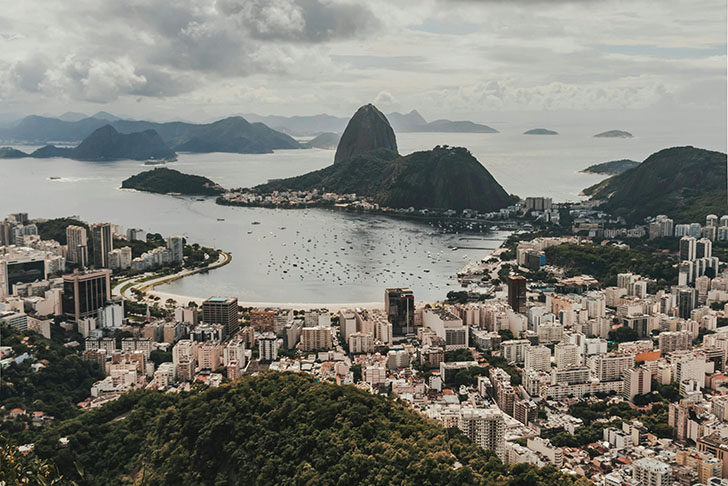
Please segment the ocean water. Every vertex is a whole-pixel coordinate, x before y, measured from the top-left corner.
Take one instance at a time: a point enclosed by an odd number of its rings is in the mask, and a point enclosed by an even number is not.
[[[358,303],[381,302],[385,287],[412,286],[417,300],[442,299],[448,291],[459,288],[451,277],[464,264],[482,258],[498,247],[507,234],[444,234],[429,225],[380,216],[356,215],[320,209],[302,210],[279,210],[217,206],[212,199],[164,196],[119,189],[122,179],[151,168],[135,161],[85,162],[62,159],[0,159],[0,215],[23,211],[34,217],[57,217],[74,215],[91,222],[108,221],[125,227],[137,227],[167,235],[182,235],[194,242],[230,251],[234,258],[229,265],[205,274],[198,274],[158,288],[162,291],[196,297],[231,294],[246,302],[287,303]],[[725,134],[701,131],[687,132],[644,128],[631,139],[599,139],[590,135],[613,127],[574,124],[546,126],[561,133],[555,136],[520,135],[532,127],[493,123],[499,134],[406,133],[397,135],[400,152],[404,154],[440,145],[467,146],[509,193],[525,196],[548,196],[557,201],[578,200],[580,190],[603,179],[599,176],[582,174],[578,171],[594,163],[626,158],[640,161],[661,148],[679,145],[691,145],[725,151]],[[331,165],[334,151],[313,149],[281,151],[263,155],[219,154],[181,154],[169,167],[188,173],[204,175],[226,187],[248,187],[276,178],[298,175]]]

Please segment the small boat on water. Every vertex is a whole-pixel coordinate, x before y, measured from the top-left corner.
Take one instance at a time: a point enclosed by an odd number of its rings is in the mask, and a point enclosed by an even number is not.
[[[250,224],[257,225],[261,224],[261,223],[257,221],[254,221]]]
[[[52,176],[51,175],[50,180],[59,180],[62,178],[59,176]]]
[[[217,221],[225,221],[225,219],[223,218],[217,218]]]

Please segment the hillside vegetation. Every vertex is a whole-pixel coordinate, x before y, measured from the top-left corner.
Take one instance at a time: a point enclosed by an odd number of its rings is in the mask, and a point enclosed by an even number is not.
[[[480,449],[456,431],[447,431],[405,406],[385,397],[375,396],[354,387],[320,383],[303,374],[270,373],[207,390],[181,394],[163,394],[155,392],[133,392],[106,406],[46,430],[42,439],[36,441],[36,452],[41,458],[53,460],[66,479],[80,479],[77,470],[85,470],[83,485],[128,484],[191,486],[211,485],[333,485],[529,485],[568,486],[589,484],[584,478],[563,475],[553,468],[538,469],[522,463],[509,469],[492,454]],[[68,437],[70,444],[64,448],[58,444],[59,437]]]
[[[586,274],[594,277],[604,286],[616,286],[618,273],[630,272],[648,276],[657,280],[658,285],[663,286],[677,283],[677,276],[678,272],[674,262],[667,257],[655,255],[649,252],[630,249],[623,249],[612,246],[604,246],[592,244],[563,244],[545,249],[547,263],[566,269],[567,276]]]
[[[665,214],[675,219],[677,223],[703,221],[707,214],[725,214],[728,210],[726,183],[727,177],[726,154],[687,146],[665,149],[653,154],[637,167],[615,176],[584,190],[584,194],[605,202],[601,207],[615,215],[622,216],[629,222],[641,222],[645,217]]]
[[[2,346],[12,346],[16,357],[26,353],[32,356],[19,364],[14,363],[2,371],[0,382],[0,417],[14,408],[21,408],[27,411],[42,411],[58,420],[76,416],[80,412],[75,404],[89,396],[90,387],[96,381],[102,379],[103,375],[96,364],[83,360],[74,352],[32,331],[21,332],[12,327],[2,324],[0,328]],[[6,432],[14,427],[12,422],[1,422],[0,431]],[[30,365],[40,363],[44,365],[39,371],[34,371]]]
[[[639,166],[639,162],[627,159],[621,159],[592,165],[581,171],[582,173],[593,174],[617,175]]]
[[[176,170],[162,167],[140,173],[130,177],[122,182],[122,188],[127,188],[156,193],[176,193],[188,195],[216,195],[222,193],[222,188],[211,180],[202,176],[185,174]]]
[[[265,193],[275,190],[319,190],[343,194],[350,193],[369,197],[382,206],[398,208],[435,208],[461,210],[466,208],[485,211],[497,210],[510,204],[511,198],[485,167],[464,148],[442,147],[438,146],[432,150],[417,152],[401,157],[391,150],[381,149],[358,155],[323,169],[292,178],[273,181],[256,187],[257,191]]]

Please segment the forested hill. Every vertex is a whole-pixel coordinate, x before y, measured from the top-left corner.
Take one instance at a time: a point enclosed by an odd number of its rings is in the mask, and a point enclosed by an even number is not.
[[[91,385],[96,381],[102,379],[103,375],[96,364],[83,360],[75,352],[32,331],[22,332],[3,323],[0,327],[0,341],[2,345],[12,347],[16,358],[27,353],[30,357],[19,363],[14,363],[2,370],[0,381],[0,421],[12,408],[21,408],[29,414],[34,411],[43,412],[59,420],[73,417],[81,411],[74,404],[88,397]],[[13,432],[16,424],[12,421],[0,422],[0,433],[7,434]],[[37,372],[31,368],[34,364],[43,366]]]
[[[614,215],[623,216],[628,222],[635,223],[641,222],[645,217],[664,214],[674,218],[676,223],[702,221],[706,214],[725,214],[728,209],[726,190],[727,173],[726,154],[687,146],[665,149],[653,154],[636,167],[584,190],[585,194],[596,200],[604,201],[602,208]]]
[[[130,484],[190,486],[209,485],[413,485],[534,485],[563,486],[590,484],[585,478],[564,475],[553,468],[538,469],[528,465],[504,466],[494,455],[479,448],[455,430],[447,431],[404,405],[385,397],[372,395],[355,387],[316,382],[307,375],[289,373],[268,373],[205,390],[182,394],[163,394],[149,391],[127,394],[117,401],[72,420],[45,429],[35,449],[39,457],[54,461],[66,479],[79,479],[78,470],[84,471],[84,485]],[[58,443],[60,437],[68,437],[70,442],[65,448]]]
[[[465,148],[438,146],[432,150],[413,153],[402,157],[390,150],[380,149],[360,154],[323,169],[292,178],[275,180],[254,188],[257,192],[266,193],[278,190],[311,190],[315,189],[343,194],[353,193],[372,198],[374,202],[386,207],[403,208],[413,207],[419,209],[425,208],[451,209],[459,211],[467,208],[483,211],[494,211],[512,204],[512,198],[482,164]]]
[[[173,169],[162,167],[139,173],[128,178],[122,182],[122,188],[126,188],[149,192],[165,194],[172,193],[177,193],[187,195],[216,195],[222,192],[222,188],[211,180],[205,177],[196,175],[185,174]]]

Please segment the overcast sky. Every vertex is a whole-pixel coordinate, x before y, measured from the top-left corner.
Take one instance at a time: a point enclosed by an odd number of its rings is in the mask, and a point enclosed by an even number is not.
[[[204,120],[236,113],[280,114],[285,115],[327,113],[348,117],[360,104],[375,102],[384,112],[418,110],[427,118],[469,118],[480,122],[519,113],[601,112],[609,110],[682,116],[686,113],[706,113],[724,125],[726,105],[726,0],[569,0],[368,0],[359,2],[338,0],[25,0],[5,3],[0,14],[0,112],[7,115],[77,111],[89,114],[102,110],[134,118]]]

